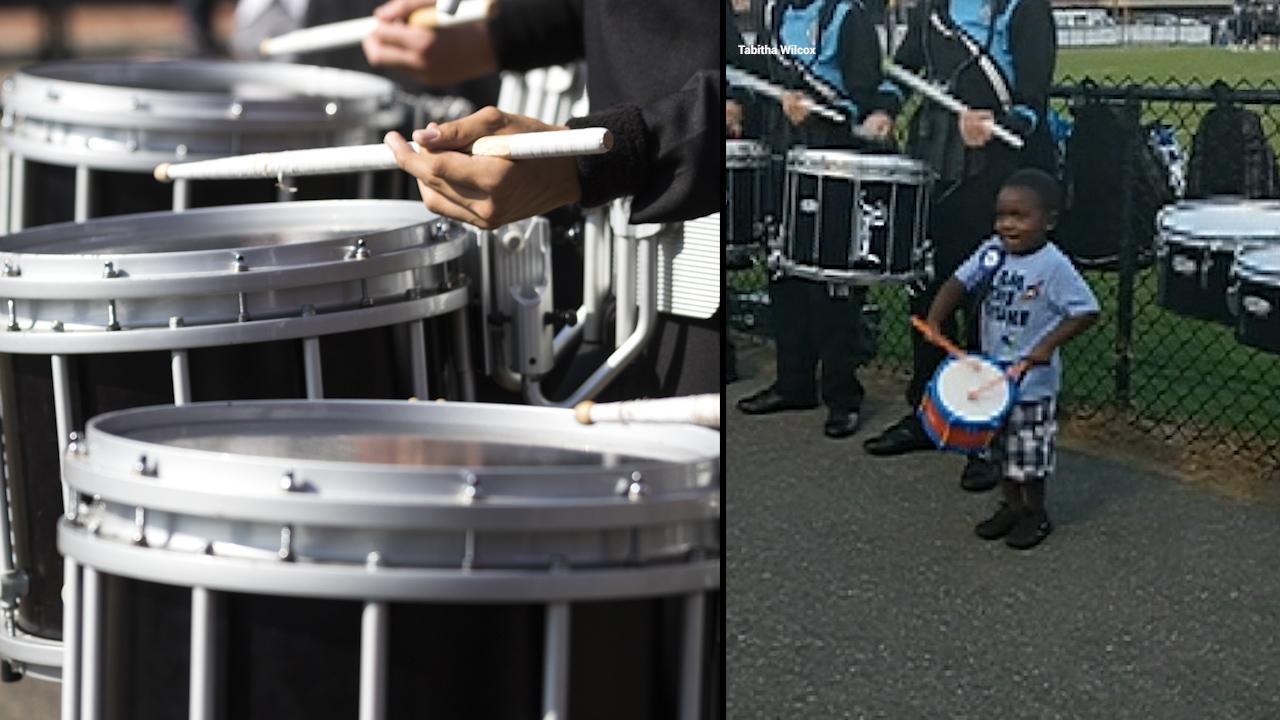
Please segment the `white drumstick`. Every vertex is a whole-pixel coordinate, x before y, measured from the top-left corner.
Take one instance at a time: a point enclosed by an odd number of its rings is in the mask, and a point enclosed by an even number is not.
[[[358,45],[377,28],[379,21],[376,17],[371,16],[316,26],[302,29],[264,40],[260,46],[260,53],[266,57],[290,54],[321,51]],[[437,7],[427,7],[414,11],[407,20],[408,25],[425,29],[438,29],[483,21],[493,14],[496,4],[490,0],[466,0],[460,4],[455,0],[450,9],[443,3]]]
[[[444,13],[452,15],[458,8],[460,0],[439,0],[437,5]]]
[[[575,406],[575,415],[578,421],[584,424],[607,422],[630,423],[679,423],[694,424],[714,428],[720,428],[720,415],[721,397],[717,393],[691,396],[597,404],[588,400]]]
[[[763,79],[749,72],[730,66],[725,66],[726,79],[729,83],[755,92],[782,102],[784,93],[789,92],[786,88]],[[847,116],[839,111],[806,98],[812,112],[838,123],[844,123]]]
[[[183,179],[240,179],[292,177],[395,169],[397,165],[392,149],[383,144],[310,149],[253,154],[174,164],[164,163],[156,167],[153,175],[161,182]],[[515,160],[601,154],[612,148],[612,136],[606,128],[584,128],[580,129],[482,137],[472,144],[471,154]],[[409,143],[416,152],[420,149],[416,143]]]
[[[891,62],[887,62],[884,67],[885,73],[923,95],[930,100],[959,115],[970,110],[968,106],[947,93],[942,88]],[[1023,145],[1023,140],[1014,133],[996,122],[991,121],[993,135],[1015,149],[1021,149]]]

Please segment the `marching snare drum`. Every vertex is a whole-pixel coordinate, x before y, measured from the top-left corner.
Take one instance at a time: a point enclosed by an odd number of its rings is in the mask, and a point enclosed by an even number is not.
[[[24,68],[4,82],[0,102],[4,107],[0,161],[0,231],[98,216],[203,206],[268,201],[293,194],[277,190],[271,181],[177,182],[170,188],[155,182],[152,172],[159,163],[189,161],[247,153],[378,142],[383,131],[398,127],[406,112],[391,81],[374,75],[337,69],[274,63],[238,63],[202,60],[145,61],[129,60],[87,60],[38,64]],[[286,181],[298,189],[297,199],[370,196],[372,176],[360,178],[333,176]]]
[[[457,223],[438,221],[418,203],[407,201],[305,201],[124,216],[38,228],[0,238],[0,302],[7,304],[7,332],[0,333],[0,397],[14,546],[11,559],[8,528],[0,528],[0,559],[10,632],[0,634],[0,657],[35,676],[56,677],[60,659],[62,569],[54,547],[55,520],[72,502],[59,481],[59,451],[71,433],[96,414],[120,408],[204,399],[428,396],[422,320],[461,310],[469,292],[455,262],[475,239]],[[6,520],[3,490],[0,486],[0,523]]]
[[[744,266],[745,257],[749,252],[748,248],[761,244],[765,236],[767,221],[764,214],[766,210],[767,178],[770,167],[770,154],[767,146],[760,142],[752,140],[726,140],[726,187],[725,214],[731,219],[727,230],[728,262],[729,267]]]
[[[65,475],[81,503],[58,527],[58,543],[68,559],[68,658],[81,675],[83,694],[71,701],[105,719],[193,718],[608,718],[622,720],[706,719],[719,670],[703,671],[723,650],[714,632],[720,572],[719,433],[686,425],[583,426],[570,410],[499,405],[354,401],[276,402],[211,403],[122,411],[95,418],[66,457]]]
[[[863,154],[844,150],[811,150],[800,148],[789,151],[783,211],[783,249],[771,257],[771,264],[784,274],[827,282],[861,284],[910,281],[922,273],[932,174],[922,162],[900,156]]]
[[[1235,318],[1227,300],[1230,268],[1237,251],[1251,247],[1280,244],[1280,202],[1230,199],[1183,201],[1165,208],[1158,214],[1156,251],[1159,265],[1157,299],[1160,306],[1180,315],[1234,325]]]
[[[1280,246],[1242,250],[1237,256],[1233,274],[1235,302],[1237,306],[1236,331],[1238,340],[1247,345],[1274,353],[1280,353]]]
[[[972,355],[963,360],[949,358],[941,365],[931,381],[922,399],[918,414],[925,431],[940,449],[969,453],[978,452],[988,447],[1003,425],[1016,396],[1016,387],[998,365],[987,359]]]

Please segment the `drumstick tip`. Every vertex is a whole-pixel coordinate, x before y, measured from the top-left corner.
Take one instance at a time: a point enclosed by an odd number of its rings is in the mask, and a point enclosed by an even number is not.
[[[595,403],[592,401],[583,401],[574,407],[575,416],[578,422],[588,425],[593,423],[591,416],[591,411]]]
[[[162,163],[157,165],[153,173],[156,180],[163,183],[170,183],[169,170],[171,163]]]

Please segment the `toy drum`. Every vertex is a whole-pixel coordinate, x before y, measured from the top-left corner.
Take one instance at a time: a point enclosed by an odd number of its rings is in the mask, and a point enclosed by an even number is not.
[[[1000,430],[1013,404],[1016,393],[1015,385],[998,365],[987,359],[971,355],[965,360],[947,359],[939,368],[929,385],[917,413],[926,432],[940,449],[970,454],[987,448]]]
[[[924,272],[924,257],[932,173],[922,162],[901,156],[864,154],[845,150],[811,150],[800,148],[788,152],[782,224],[783,234],[782,250],[769,258],[772,266],[784,274],[818,281],[864,285],[886,282],[909,282]]]
[[[104,720],[412,718],[706,720],[712,717],[723,644],[718,634],[720,505],[719,432],[686,425],[581,425],[572,410],[491,404],[324,400],[209,403],[127,410],[96,417],[66,457],[65,475],[81,502],[59,525],[58,545],[67,557],[67,680],[80,679],[64,696],[64,710]]]
[[[1184,316],[1235,325],[1235,318],[1228,299],[1228,275],[1236,253],[1247,248],[1273,246],[1280,246],[1280,202],[1230,199],[1184,201],[1164,208],[1157,219],[1158,302],[1161,307]]]

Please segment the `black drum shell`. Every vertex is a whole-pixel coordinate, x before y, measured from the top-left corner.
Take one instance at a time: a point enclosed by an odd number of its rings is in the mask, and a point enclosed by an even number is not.
[[[387,718],[429,717],[445,720],[514,720],[541,717],[544,607],[539,605],[441,604],[391,603],[388,624]],[[337,719],[357,716],[360,648],[360,602],[220,593],[215,614],[215,718],[242,720],[286,718]],[[682,598],[570,603],[569,716],[618,720],[667,720],[676,717],[681,664]],[[187,714],[191,609],[190,590],[103,574],[104,655],[113,661],[104,667],[102,716],[103,720],[167,720]],[[722,681],[722,640],[719,635],[720,593],[709,594],[704,621],[702,718],[715,717],[711,706],[724,700],[716,690]]]
[[[1230,326],[1236,323],[1227,303],[1227,292],[1230,282],[1230,272],[1234,257],[1234,245],[1199,242],[1193,243],[1182,242],[1175,239],[1166,239],[1158,260],[1157,285],[1157,302],[1160,307],[1186,317],[1216,322]],[[1193,270],[1179,270],[1179,265]]]
[[[795,263],[836,270],[864,270],[884,274],[907,274],[918,268],[914,245],[917,222],[922,219],[921,193],[927,192],[922,186],[804,174],[793,170],[788,172],[785,200],[787,204],[786,255]],[[870,205],[879,204],[888,209],[885,217],[892,218],[892,233],[887,226],[872,228],[869,249],[870,257],[862,254],[856,244],[860,239],[855,197]],[[815,249],[815,237],[820,238]]]
[[[1272,353],[1280,354],[1280,275],[1265,278],[1245,276],[1239,278],[1239,311],[1236,320],[1236,337],[1243,344]],[[1269,305],[1269,311],[1264,315],[1249,310],[1250,298],[1260,299]]]

